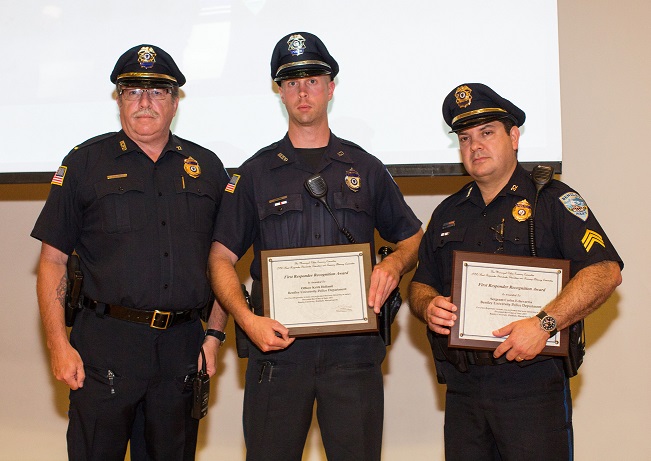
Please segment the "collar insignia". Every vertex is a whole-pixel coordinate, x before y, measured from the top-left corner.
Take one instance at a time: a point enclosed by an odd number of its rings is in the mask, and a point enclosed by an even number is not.
[[[127,146],[125,141],[124,140],[120,140],[119,144],[120,144],[121,149],[123,152],[127,151]]]
[[[282,153],[278,153],[277,155],[282,161],[287,162],[288,162],[289,159],[283,154]]]

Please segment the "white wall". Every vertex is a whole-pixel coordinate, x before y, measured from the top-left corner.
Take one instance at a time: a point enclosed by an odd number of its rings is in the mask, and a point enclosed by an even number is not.
[[[647,77],[651,72],[648,48],[651,38],[646,18],[651,17],[651,4],[643,0],[621,0],[617,2],[579,0],[558,3],[559,19],[563,137],[563,179],[583,194],[625,261],[624,282],[607,303],[587,320],[588,354],[578,377],[573,379],[576,460],[649,459],[648,416],[651,412],[651,370],[646,356],[651,347],[649,328],[651,323],[648,231],[651,227],[651,213],[642,201],[644,180],[651,169],[646,136],[650,130],[651,92]],[[65,444],[67,388],[52,379],[38,317],[34,284],[39,244],[28,236],[47,193],[47,186],[0,185],[0,255],[0,308],[3,316],[0,328],[0,460],[65,460]],[[384,460],[442,460],[443,388],[435,383],[432,361],[421,324],[412,319],[405,305],[399,315],[396,337],[385,364],[386,402]],[[213,384],[213,398],[208,418],[202,422],[198,460],[244,460],[241,430],[241,409],[244,362],[235,358],[232,327],[229,323],[227,347],[222,352],[219,377]],[[424,223],[441,199],[459,188],[464,178],[404,178],[397,180],[412,207]],[[304,460],[323,461],[318,437],[314,431]],[[499,52],[508,54],[508,46],[499,43]]]

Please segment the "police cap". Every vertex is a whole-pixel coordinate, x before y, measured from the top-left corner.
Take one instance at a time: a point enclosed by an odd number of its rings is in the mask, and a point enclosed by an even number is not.
[[[278,83],[284,80],[319,75],[330,75],[332,79],[338,74],[339,66],[335,59],[331,56],[323,42],[316,36],[307,32],[295,32],[284,37],[276,44],[271,59],[271,78]]]
[[[466,83],[459,86],[450,92],[444,100],[442,108],[444,121],[451,127],[452,133],[498,119],[510,118],[518,127],[525,123],[525,113],[511,102],[499,95],[489,87],[480,83]]]
[[[165,86],[181,86],[187,81],[170,55],[161,48],[151,45],[144,44],[133,47],[120,56],[111,74],[110,79],[112,83],[117,83],[142,87]]]

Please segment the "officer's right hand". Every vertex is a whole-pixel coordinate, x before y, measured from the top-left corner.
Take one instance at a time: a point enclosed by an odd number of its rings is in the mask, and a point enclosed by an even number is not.
[[[83,362],[78,352],[68,343],[59,346],[57,349],[51,349],[51,365],[54,377],[58,380],[64,382],[69,386],[71,390],[76,390],[84,386],[85,375]]]
[[[252,314],[242,326],[249,337],[262,352],[278,351],[284,349],[294,342],[295,338],[290,338],[288,334],[289,330],[276,320]]]
[[[457,319],[455,312],[457,311],[457,307],[449,301],[452,299],[449,297],[444,297],[439,295],[433,298],[428,305],[425,314],[425,319],[429,329],[439,334],[448,335],[450,332],[450,327],[452,327]]]

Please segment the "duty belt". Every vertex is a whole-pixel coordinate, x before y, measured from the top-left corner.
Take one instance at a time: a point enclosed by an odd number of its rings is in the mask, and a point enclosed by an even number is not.
[[[144,310],[131,308],[123,306],[98,302],[84,297],[83,304],[84,307],[92,310],[98,311],[103,308],[103,314],[112,318],[123,320],[136,323],[148,324],[151,328],[158,329],[166,329],[179,324],[196,319],[199,315],[199,309],[194,309],[179,311]]]
[[[465,352],[469,363],[475,365],[499,365],[508,362],[504,354],[498,358],[493,357],[493,351],[466,350]]]

